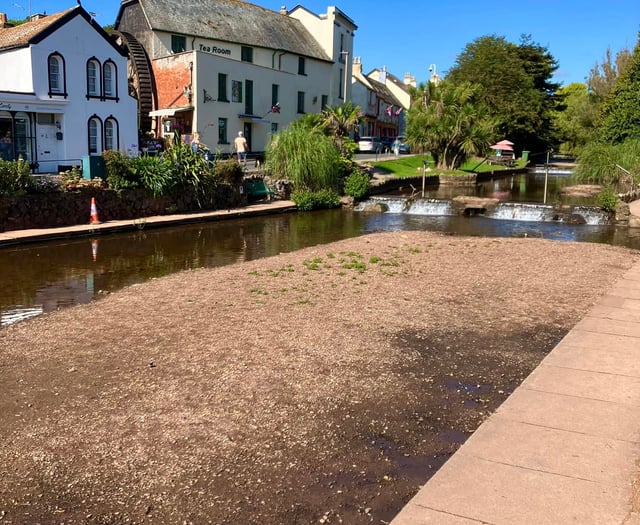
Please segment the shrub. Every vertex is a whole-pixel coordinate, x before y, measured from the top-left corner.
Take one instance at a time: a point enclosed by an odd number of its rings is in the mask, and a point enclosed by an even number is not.
[[[100,189],[106,187],[106,183],[100,178],[88,179],[84,179],[78,166],[73,166],[71,170],[60,174],[60,188],[62,191],[73,192],[80,191],[86,189]]]
[[[44,176],[32,177],[33,181],[32,185],[30,189],[33,193],[51,193],[58,192],[62,190],[62,178],[58,176],[52,176]]]
[[[175,187],[177,182],[172,165],[163,158],[155,156],[142,156],[130,159],[130,170],[133,175],[133,180],[139,181],[140,185],[151,192],[157,197],[169,194]]]
[[[596,197],[596,204],[606,211],[611,212],[615,211],[618,201],[618,196],[612,187],[609,186],[604,188]]]
[[[316,192],[312,192],[308,190],[299,190],[292,193],[291,198],[299,210],[304,211],[308,211],[316,209],[326,209],[335,208],[340,206],[340,197],[335,191],[328,189],[324,189]]]
[[[368,174],[358,170],[354,171],[345,179],[344,190],[345,195],[351,196],[357,199],[362,198],[369,194],[370,186],[370,180]]]
[[[211,205],[214,202],[216,183],[213,171],[213,166],[200,154],[192,150],[191,146],[182,141],[176,132],[172,145],[164,153],[163,158],[168,162],[172,169],[177,181],[176,189],[189,189],[193,192],[200,208]]]
[[[243,170],[241,164],[235,159],[228,159],[230,160],[218,161],[215,165],[214,171],[215,177],[218,181],[236,186],[242,183],[243,177]]]
[[[14,161],[5,161],[0,158],[0,196],[12,196],[26,193],[33,186],[33,180],[30,174],[30,170],[29,163],[22,160]]]
[[[109,188],[117,191],[125,189],[132,189],[141,187],[141,182],[137,179],[135,174],[132,169],[132,159],[120,152],[111,150],[103,152],[103,158],[105,162],[105,170],[106,178]]]

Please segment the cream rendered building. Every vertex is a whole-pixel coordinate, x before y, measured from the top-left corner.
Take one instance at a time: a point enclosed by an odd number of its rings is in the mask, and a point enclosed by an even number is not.
[[[211,150],[231,154],[233,141],[238,132],[244,132],[252,152],[263,152],[272,134],[306,113],[318,113],[327,105],[339,105],[350,96],[350,84],[343,81],[351,76],[350,59],[356,27],[352,20],[335,7],[330,7],[325,15],[317,15],[300,6],[288,11],[284,8],[277,12],[238,0],[123,0],[115,24],[116,34],[131,54],[130,77],[140,102],[140,131],[167,138],[178,128],[188,141],[192,133],[199,132],[203,141]]]

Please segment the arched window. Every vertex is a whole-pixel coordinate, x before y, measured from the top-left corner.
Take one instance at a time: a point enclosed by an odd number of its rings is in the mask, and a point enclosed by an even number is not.
[[[105,146],[105,150],[119,150],[119,142],[118,123],[116,119],[110,116],[105,120],[104,129]]]
[[[56,95],[62,95],[67,96],[66,89],[66,75],[64,58],[59,53],[55,52],[48,56],[48,70],[49,92],[49,96]]]
[[[97,59],[93,58],[88,60],[86,68],[87,70],[87,97],[97,97],[101,96],[100,87],[101,89],[101,71],[100,64]]]
[[[88,124],[88,150],[90,155],[95,154],[101,154],[103,149],[102,140],[102,122],[100,118],[94,115],[89,119]]]
[[[104,63],[103,68],[103,84],[104,88],[103,92],[105,98],[118,98],[117,73],[117,69],[115,63],[109,59]]]

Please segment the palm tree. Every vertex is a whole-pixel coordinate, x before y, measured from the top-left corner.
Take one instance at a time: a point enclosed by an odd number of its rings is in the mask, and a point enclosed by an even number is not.
[[[491,141],[494,125],[493,121],[488,118],[482,104],[477,99],[478,89],[468,83],[457,85],[444,81],[438,84],[431,83],[414,90],[412,106],[408,113],[407,132],[407,141],[415,150],[430,151],[437,168],[449,170],[457,169],[469,156],[484,153]]]
[[[361,107],[355,106],[350,101],[340,106],[328,106],[322,111],[323,125],[324,129],[333,136],[335,143],[339,150],[342,156],[347,156],[348,153],[345,147],[345,140],[349,138],[350,134],[356,131],[361,119]]]

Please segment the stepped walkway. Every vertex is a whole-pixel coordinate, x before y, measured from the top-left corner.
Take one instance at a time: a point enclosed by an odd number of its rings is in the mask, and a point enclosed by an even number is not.
[[[640,265],[635,265],[569,333],[524,382],[423,487],[394,519],[391,525],[554,524],[611,524],[640,525],[640,365]],[[632,203],[632,215],[640,217],[640,200]]]

